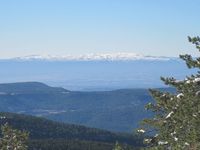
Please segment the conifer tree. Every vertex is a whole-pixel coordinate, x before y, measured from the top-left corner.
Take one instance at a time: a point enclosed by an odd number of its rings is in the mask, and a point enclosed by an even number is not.
[[[28,139],[28,134],[27,132],[14,129],[13,129],[7,124],[6,124],[1,127],[2,132],[2,136],[3,136],[0,140],[0,149],[3,150],[27,150],[27,148],[28,148],[26,144]]]
[[[113,150],[124,150],[117,141],[115,144],[115,146]]]
[[[141,133],[152,130],[154,135],[148,138],[143,141],[148,145],[149,149],[160,150],[199,150],[200,148],[200,71],[194,75],[188,76],[183,80],[179,81],[172,77],[166,78],[161,77],[161,80],[167,85],[176,89],[175,93],[163,91],[154,90],[150,90],[150,92],[155,101],[146,105],[146,109],[154,112],[154,117],[151,119],[147,119],[143,120],[143,128],[137,131]],[[195,68],[200,69],[200,57],[194,58],[190,55],[186,54],[187,55],[180,55],[180,58],[184,60],[189,68]],[[200,51],[200,37],[188,37],[189,41]]]

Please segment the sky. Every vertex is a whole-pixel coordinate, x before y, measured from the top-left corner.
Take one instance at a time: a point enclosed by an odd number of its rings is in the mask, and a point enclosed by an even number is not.
[[[200,35],[200,23],[199,14],[200,0],[123,0],[0,0],[0,58],[6,58],[31,55],[66,55],[70,54],[75,55],[93,53],[105,53],[128,52],[146,55],[159,56],[177,56],[180,54],[188,53],[194,55],[199,55],[192,45],[188,43],[187,36],[196,36]]]

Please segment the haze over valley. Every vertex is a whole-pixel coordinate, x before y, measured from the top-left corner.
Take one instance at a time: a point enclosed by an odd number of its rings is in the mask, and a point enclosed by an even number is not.
[[[190,74],[195,72],[195,70],[188,70],[186,66],[183,61],[178,58],[172,57],[157,57],[149,56],[137,55],[133,53],[113,53],[109,54],[95,54],[75,56],[40,56],[36,55],[32,56],[20,57],[9,59],[1,59],[0,67],[3,69],[0,73],[0,82],[3,83],[22,82],[33,81],[42,82],[52,86],[61,87],[71,90],[92,91],[99,91],[120,89],[127,88],[157,88],[165,86],[160,80],[160,76],[169,77],[173,76],[177,78],[177,79],[181,79]]]

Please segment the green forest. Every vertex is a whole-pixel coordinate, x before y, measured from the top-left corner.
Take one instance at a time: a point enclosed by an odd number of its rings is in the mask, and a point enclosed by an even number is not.
[[[111,150],[114,146],[116,141],[120,142],[123,145],[129,149],[136,148],[143,146],[143,138],[136,135],[127,134],[121,133],[114,133],[109,131],[93,128],[84,127],[84,126],[61,123],[52,121],[42,118],[32,116],[9,113],[0,113],[0,118],[1,116],[0,123],[1,125],[8,124],[12,130],[16,130],[23,131],[28,134],[27,145],[28,145],[28,149],[32,150],[36,149],[49,150],[53,149],[64,150],[68,149],[73,150],[83,149],[84,150],[90,149],[92,150],[99,149]]]
[[[154,103],[148,103],[145,108],[154,112],[154,117],[145,119],[142,123],[143,126],[144,127],[138,130],[140,133],[151,132],[155,135],[151,137],[144,139],[144,143],[148,144],[147,149],[158,150],[172,149],[177,150],[196,150],[200,149],[200,128],[199,130],[200,121],[199,117],[200,113],[200,103],[199,99],[200,93],[200,74],[199,70],[196,74],[188,76],[183,80],[178,80],[173,77],[166,77],[168,78],[161,77],[161,80],[167,85],[175,88],[177,93],[172,93],[164,91],[155,90],[151,89],[150,91],[155,101]],[[186,64],[189,69],[194,68],[200,68],[200,57],[193,57],[188,54],[180,55],[180,58],[184,60]],[[198,51],[200,51],[200,37],[188,37],[189,42],[193,44]]]

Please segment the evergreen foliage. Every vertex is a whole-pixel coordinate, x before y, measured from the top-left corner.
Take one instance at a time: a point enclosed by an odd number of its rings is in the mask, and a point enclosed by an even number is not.
[[[114,147],[114,144],[112,143],[101,142],[91,141],[77,140],[79,139],[74,140],[66,139],[40,139],[36,140],[34,139],[29,141],[28,150],[112,150],[112,147]]]
[[[150,135],[155,134],[153,137],[145,139],[144,142],[148,144],[149,149],[159,150],[163,150],[167,149],[172,150],[200,150],[200,127],[199,129],[200,121],[200,71],[195,75],[187,76],[186,79],[179,81],[172,77],[166,78],[161,77],[161,79],[165,84],[176,88],[176,93],[165,92],[156,90],[150,90],[151,94],[155,100],[155,103],[150,103],[146,105],[146,109],[154,112],[154,118],[148,119],[143,120],[144,130],[143,128],[138,130],[141,133],[153,131]],[[200,57],[194,59],[191,55],[185,54],[187,55],[180,55],[180,58],[184,60],[189,68],[195,68],[200,69]],[[200,37],[193,37],[195,38],[188,37],[189,41],[196,46],[196,48],[200,51]]]
[[[117,141],[113,150],[124,150]]]
[[[6,124],[1,127],[3,137],[0,140],[0,149],[3,150],[27,150],[28,146],[27,148],[27,142],[29,134],[27,132],[14,129],[13,129],[7,124]]]
[[[6,122],[10,125],[15,129],[20,130],[25,130],[31,133],[29,135],[28,146],[28,150],[69,150],[108,150],[112,150],[115,145],[115,141],[119,141],[121,146],[125,147],[129,150],[134,149],[138,149],[143,146],[142,140],[143,139],[135,135],[128,134],[122,133],[116,133],[104,130],[94,128],[90,128],[78,125],[68,124],[51,121],[43,118],[26,115],[10,113],[0,112],[0,124],[5,124]]]

